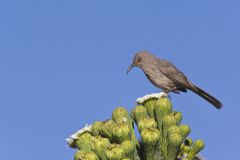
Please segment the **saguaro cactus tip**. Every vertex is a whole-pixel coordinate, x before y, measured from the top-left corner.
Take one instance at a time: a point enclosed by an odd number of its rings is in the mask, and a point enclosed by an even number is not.
[[[150,94],[137,99],[137,106],[132,110],[130,115],[124,107],[118,107],[113,111],[111,119],[104,121],[97,121],[92,124],[94,125],[86,125],[83,129],[79,130],[67,139],[68,145],[72,148],[76,148],[77,150],[74,157],[75,160],[200,160],[201,158],[197,155],[204,147],[204,142],[200,140],[193,141],[191,138],[187,138],[191,130],[189,126],[185,124],[180,124],[182,119],[182,112],[172,111],[172,104],[168,97],[165,93],[153,93],[155,94]],[[137,140],[136,135],[134,132],[134,128],[133,121],[137,127],[140,134],[140,140]]]

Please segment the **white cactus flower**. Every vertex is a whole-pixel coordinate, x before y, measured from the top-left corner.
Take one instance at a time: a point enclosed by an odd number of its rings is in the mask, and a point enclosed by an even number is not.
[[[164,92],[159,92],[161,93],[156,93],[148,94],[142,97],[138,98],[137,98],[136,102],[139,104],[145,103],[143,102],[145,101],[152,98],[156,98],[167,97],[168,95]]]
[[[90,125],[86,124],[85,127],[75,132],[74,134],[70,135],[70,137],[66,139],[66,140],[69,146],[70,145],[72,144],[74,140],[78,139],[78,136],[85,132],[90,132],[91,130],[92,125]]]
[[[72,144],[73,143],[73,139],[69,138],[66,139],[68,146]]]
[[[92,125],[85,124],[85,127],[79,130],[74,134],[77,134],[78,135],[83,133],[87,131],[90,132],[91,130]]]

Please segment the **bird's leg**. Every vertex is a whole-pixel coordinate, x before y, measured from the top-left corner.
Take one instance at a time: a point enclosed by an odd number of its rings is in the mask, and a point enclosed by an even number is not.
[[[167,90],[162,90],[163,94],[164,92],[164,97],[166,97],[170,99],[171,102],[171,97],[168,93],[168,92],[165,91]]]
[[[167,94],[172,90],[169,89],[167,89],[162,91]]]
[[[169,94],[167,98],[169,98],[170,102],[171,100],[171,96]]]

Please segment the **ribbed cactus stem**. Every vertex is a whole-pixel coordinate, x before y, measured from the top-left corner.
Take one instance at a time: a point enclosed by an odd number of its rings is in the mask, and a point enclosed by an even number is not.
[[[175,119],[176,121],[176,125],[179,125],[182,119],[182,113],[180,112],[175,111],[171,112],[171,114]]]
[[[92,148],[92,152],[93,150],[98,156],[101,160],[107,160],[106,154],[106,150],[110,143],[110,142],[107,138],[103,138],[99,136],[97,136],[93,138]]]
[[[162,137],[160,143],[160,150],[164,156],[165,157],[167,157],[167,153],[168,151],[167,152],[168,143],[167,134],[168,136],[167,132],[168,134],[168,128],[172,126],[176,125],[176,121],[174,117],[170,114],[166,115],[165,115],[162,120]]]
[[[102,126],[101,127],[99,133],[100,131],[100,135],[104,137],[109,139],[111,142],[113,134],[112,131],[113,133],[112,127],[113,129],[116,125],[116,123],[112,120],[106,120],[108,121],[104,121]]]
[[[170,127],[174,125],[176,125],[176,121],[174,117],[172,115],[168,114],[169,115],[165,115],[163,118],[163,123],[162,127],[164,132],[163,133],[165,137],[166,135],[169,127]]]
[[[135,150],[135,144],[132,142],[128,140],[125,141],[121,143],[121,148],[124,150],[125,156],[131,160],[134,160]]]
[[[131,140],[131,130],[128,124],[129,123],[118,123],[113,129],[112,134],[113,132],[113,140],[118,143],[120,144],[121,143],[126,140]]]
[[[184,124],[183,124],[179,126],[181,131],[181,134],[184,140],[190,133],[191,131],[191,129],[188,125]]]
[[[175,125],[171,126],[167,129],[167,134],[169,135],[174,133],[179,134],[181,134],[181,130],[179,126]]]
[[[100,134],[100,131],[103,124],[102,122],[97,121],[95,122],[94,122],[91,128],[91,131],[92,135],[96,136]]]
[[[177,155],[179,151],[180,146],[183,140],[181,135],[181,131],[179,126],[175,125],[173,125],[169,127],[167,132],[168,138],[168,144],[167,159],[171,160],[172,159],[176,159]]]
[[[182,153],[186,155],[188,155],[188,154],[191,149],[191,147],[189,146],[184,146]]]
[[[145,101],[144,101],[142,105],[147,108],[149,115],[151,118],[154,118],[154,112],[155,104],[157,100],[157,98],[151,98],[149,99]]]
[[[192,147],[187,155],[187,160],[192,160],[196,157],[197,153],[201,151],[205,146],[204,142],[201,140],[196,140],[193,144],[193,146]]]
[[[111,144],[106,151],[106,155],[108,160],[122,160],[120,159],[125,158],[125,154],[123,149],[122,149],[120,145],[116,144]]]
[[[112,113],[112,120],[116,122],[117,123],[127,122],[131,122],[131,120],[128,114],[128,112],[125,108],[121,107],[119,107],[115,109]]]
[[[138,127],[139,132],[140,132],[145,128],[157,128],[157,121],[156,123],[155,119],[151,118],[145,118],[143,119],[142,119],[139,121],[137,125]]]
[[[170,101],[167,97],[161,97],[163,98],[159,98],[156,103],[155,106],[154,111],[155,109],[155,118],[157,122],[161,137],[160,138],[160,142],[162,142],[163,138],[163,117],[168,114],[171,113],[172,109],[172,105]]]
[[[135,123],[138,124],[138,123],[141,119],[149,117],[149,115],[147,109],[143,106],[137,106],[132,110],[131,115],[131,116]]]
[[[77,151],[74,156],[74,160],[99,160],[98,156],[93,152],[92,151],[80,150],[81,151]]]
[[[158,143],[160,138],[160,134],[158,130],[154,128],[146,128],[141,131],[141,138],[142,138],[144,153],[143,151],[144,160],[154,160],[157,148]]]
[[[137,139],[134,133],[133,123],[132,119],[129,115],[127,110],[126,109],[122,107],[119,107],[115,109],[112,114],[112,120],[116,122],[118,124],[127,123],[129,125],[130,131],[130,135],[131,133],[130,137],[131,141],[132,141],[136,144],[135,145],[139,146],[138,140]]]
[[[91,146],[93,137],[89,132],[85,132],[83,133],[78,136],[78,140],[76,142],[76,147],[80,150],[92,151],[91,150]]]
[[[131,140],[139,150],[140,146],[138,140],[135,135],[134,133],[134,129],[132,126],[131,131]]]
[[[175,160],[177,157],[178,152],[181,144],[183,140],[181,135],[178,133],[170,133],[172,134],[168,135],[168,140],[167,159],[165,160]]]

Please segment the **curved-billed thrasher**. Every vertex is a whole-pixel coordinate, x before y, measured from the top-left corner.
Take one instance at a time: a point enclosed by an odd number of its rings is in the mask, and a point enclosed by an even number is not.
[[[178,93],[183,92],[187,92],[187,89],[192,91],[200,96],[209,102],[213,105],[218,109],[222,108],[222,103],[214,97],[195,85],[190,81],[188,79],[185,75],[170,62],[156,57],[152,54],[146,51],[139,51],[134,57],[133,62],[129,67],[127,71],[127,73],[135,66],[141,68],[145,74],[152,84],[161,89],[166,93],[171,92]]]

